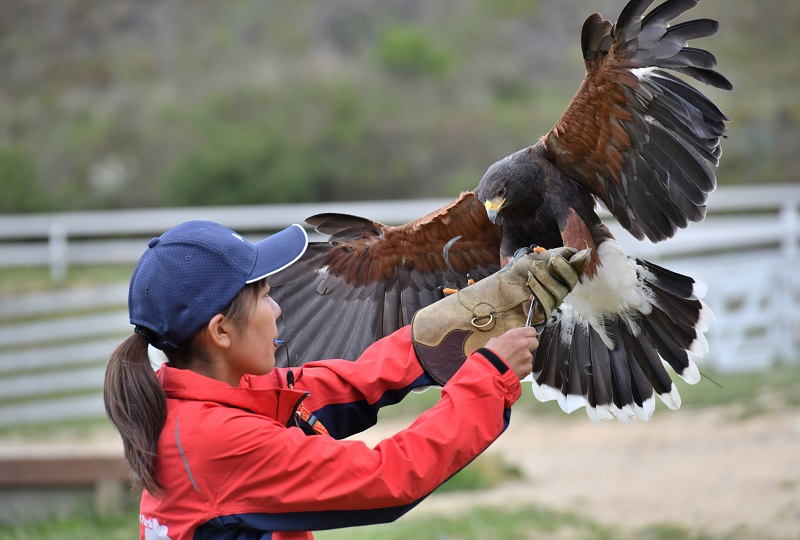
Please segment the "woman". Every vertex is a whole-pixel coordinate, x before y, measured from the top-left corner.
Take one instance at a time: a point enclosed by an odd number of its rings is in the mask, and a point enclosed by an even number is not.
[[[131,278],[128,309],[136,332],[115,350],[108,365],[104,392],[107,414],[122,436],[126,459],[132,471],[135,487],[143,489],[140,514],[141,539],[228,538],[312,538],[307,531],[391,521],[403,514],[482,452],[507,426],[511,405],[520,397],[520,379],[531,372],[532,351],[539,345],[533,327],[512,329],[476,350],[443,388],[441,400],[406,429],[370,448],[360,441],[339,440],[375,424],[378,408],[400,401],[412,388],[434,384],[415,356],[408,326],[375,343],[355,362],[336,360],[309,363],[294,372],[274,367],[280,307],[269,297],[268,276],[294,263],[307,248],[306,231],[296,224],[254,245],[220,224],[194,220],[177,226],[150,241]],[[147,355],[148,343],[164,351],[169,361],[154,373]]]

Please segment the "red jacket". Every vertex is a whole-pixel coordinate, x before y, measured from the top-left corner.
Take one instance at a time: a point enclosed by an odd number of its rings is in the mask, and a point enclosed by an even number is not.
[[[144,491],[140,506],[141,539],[282,539],[313,538],[307,531],[388,522],[400,517],[484,450],[508,425],[511,405],[520,397],[520,385],[512,370],[490,350],[478,349],[443,389],[442,399],[409,427],[371,448],[360,441],[341,439],[375,424],[379,407],[400,401],[412,388],[432,384],[414,354],[408,326],[372,345],[356,362],[333,360],[310,363],[295,371],[296,389],[287,389],[285,369],[276,369],[264,376],[244,376],[238,389],[194,372],[165,366],[157,373],[169,399],[167,419],[159,440],[155,474],[165,489],[158,498]],[[293,424],[300,401],[328,430],[331,435],[309,436]]]

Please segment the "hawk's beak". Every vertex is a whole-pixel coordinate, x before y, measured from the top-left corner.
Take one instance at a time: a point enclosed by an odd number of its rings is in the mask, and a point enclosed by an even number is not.
[[[500,210],[505,202],[505,198],[496,197],[496,198],[486,201],[485,206],[489,220],[493,223],[497,222],[496,221],[497,215]]]

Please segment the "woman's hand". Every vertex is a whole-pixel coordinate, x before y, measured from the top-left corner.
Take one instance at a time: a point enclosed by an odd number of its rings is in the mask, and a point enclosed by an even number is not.
[[[536,329],[532,327],[520,327],[512,329],[497,337],[492,338],[487,342],[486,347],[500,356],[509,366],[515,373],[519,379],[522,379],[532,372],[533,353],[539,346]]]

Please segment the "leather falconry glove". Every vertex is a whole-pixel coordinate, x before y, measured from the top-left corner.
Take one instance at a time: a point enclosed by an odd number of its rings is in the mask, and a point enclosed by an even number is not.
[[[590,258],[591,250],[585,249],[579,252],[571,248],[563,247],[540,252],[532,252],[528,249],[519,250],[511,262],[498,272],[456,292],[416,312],[411,323],[412,338],[416,354],[425,371],[440,385],[444,385],[456,372],[474,350],[485,345],[490,338],[498,336],[513,328],[545,323],[553,309],[559,306],[577,283]],[[531,303],[531,294],[536,299]]]

